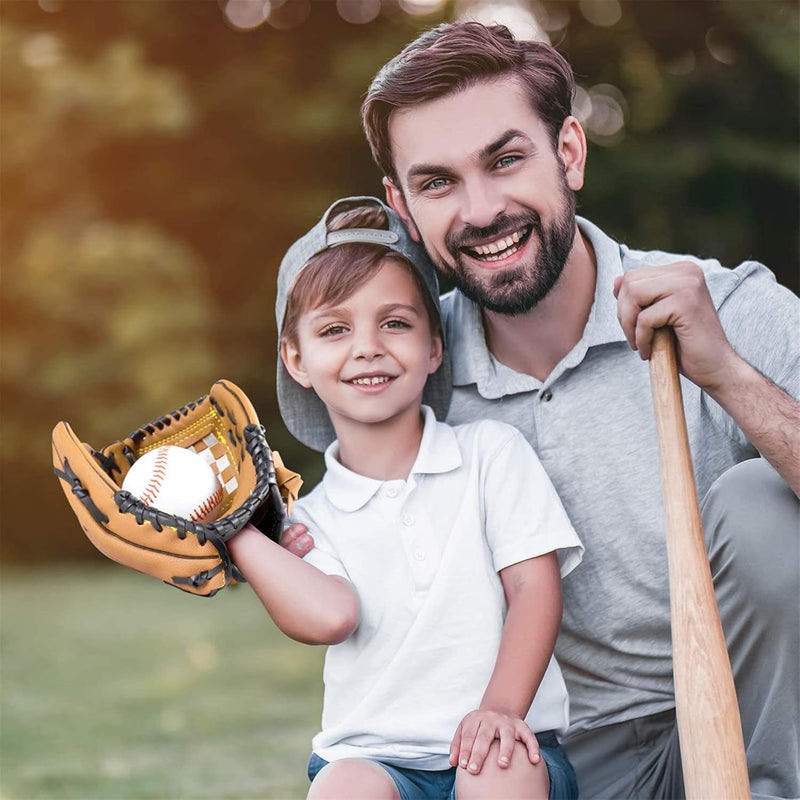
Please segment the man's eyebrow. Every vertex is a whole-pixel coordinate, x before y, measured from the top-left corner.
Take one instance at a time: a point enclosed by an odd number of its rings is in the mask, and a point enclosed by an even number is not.
[[[530,145],[534,145],[529,136],[522,131],[517,129],[509,129],[495,140],[480,150],[478,156],[481,161],[485,160],[514,140],[521,139]]]
[[[519,129],[510,129],[501,134],[498,138],[479,150],[477,155],[479,160],[483,161],[490,157],[515,139],[522,139],[530,146],[536,148],[528,135]],[[444,165],[420,163],[410,166],[405,178],[409,183],[416,178],[423,178],[433,174],[440,175],[449,175],[451,170]]]
[[[443,165],[429,164],[416,164],[409,169],[406,176],[406,180],[410,183],[412,179],[419,178],[423,178],[433,174],[449,174],[449,169]]]

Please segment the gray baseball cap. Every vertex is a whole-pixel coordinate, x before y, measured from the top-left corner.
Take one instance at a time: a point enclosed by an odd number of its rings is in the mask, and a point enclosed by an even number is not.
[[[311,230],[293,244],[282,259],[278,275],[276,303],[276,318],[279,335],[282,330],[288,297],[295,280],[311,258],[327,248],[346,243],[365,243],[382,245],[406,258],[422,278],[436,309],[440,313],[438,282],[435,269],[423,246],[412,240],[397,214],[377,197],[357,196],[340,199],[333,203]],[[280,411],[286,427],[304,445],[323,452],[335,439],[335,433],[325,406],[313,390],[302,387],[287,372],[279,353],[277,360],[277,394]],[[348,208],[373,204],[383,209],[388,217],[389,229],[352,228],[328,232],[328,219],[344,206]],[[439,420],[444,421],[449,406],[452,389],[452,379],[449,358],[445,346],[441,367],[427,379],[422,401],[431,407]]]

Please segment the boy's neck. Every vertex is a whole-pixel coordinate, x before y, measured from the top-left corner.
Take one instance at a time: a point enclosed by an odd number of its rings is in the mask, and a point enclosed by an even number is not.
[[[382,423],[364,424],[337,421],[336,428],[339,450],[338,461],[349,470],[365,477],[383,481],[407,478],[418,455],[424,424],[424,418],[420,407],[410,409],[400,416]]]

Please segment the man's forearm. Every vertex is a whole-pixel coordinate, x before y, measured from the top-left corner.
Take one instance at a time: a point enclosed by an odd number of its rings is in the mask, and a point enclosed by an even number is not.
[[[735,373],[725,384],[708,390],[710,395],[733,419],[756,449],[778,471],[794,492],[800,496],[800,404],[775,384],[742,359],[738,361]]]

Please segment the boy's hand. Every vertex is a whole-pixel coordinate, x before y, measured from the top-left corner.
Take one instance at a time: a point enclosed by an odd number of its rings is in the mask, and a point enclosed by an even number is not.
[[[302,558],[313,548],[314,544],[313,538],[308,534],[306,526],[301,523],[295,523],[286,528],[281,534],[280,545],[296,556]]]
[[[450,765],[466,769],[472,774],[479,774],[493,741],[499,738],[498,765],[502,769],[509,766],[514,747],[514,742],[518,740],[526,746],[530,763],[537,764],[540,760],[539,746],[534,734],[522,719],[513,713],[484,709],[478,709],[467,714],[458,727],[450,747]]]

